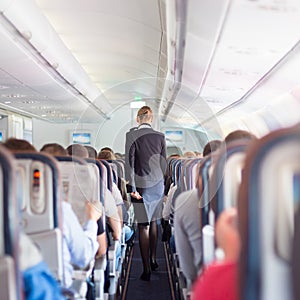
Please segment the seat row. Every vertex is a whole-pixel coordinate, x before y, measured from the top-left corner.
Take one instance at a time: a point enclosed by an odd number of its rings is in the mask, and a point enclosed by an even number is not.
[[[0,152],[0,198],[1,228],[0,241],[1,269],[0,273],[1,279],[1,294],[3,290],[4,299],[23,299],[24,289],[24,283],[22,279],[22,274],[19,249],[20,237],[23,233],[29,236],[41,253],[52,274],[62,288],[66,286],[66,278],[64,273],[63,246],[63,214],[62,205],[63,201],[69,202],[79,221],[83,225],[86,220],[85,205],[87,201],[97,209],[103,211],[102,217],[98,223],[102,222],[103,229],[107,229],[105,214],[103,208],[108,211],[105,194],[106,189],[112,191],[113,180],[117,185],[123,175],[124,168],[121,160],[110,164],[106,161],[102,161],[65,156],[54,158],[42,153],[15,153],[13,156],[1,147]],[[86,268],[82,269],[74,266],[72,290],[64,290],[66,297],[84,299],[89,292],[91,299],[97,299],[114,298],[120,286],[122,271],[122,263],[125,259],[126,251],[126,245],[123,234],[119,241],[112,241],[106,255],[101,257],[95,257]],[[114,165],[115,169],[110,165]]]
[[[260,139],[239,139],[228,143],[224,142],[218,150],[201,159],[169,159],[168,164],[168,174],[177,188],[172,199],[170,218],[174,222],[173,232],[175,239],[175,247],[170,247],[169,261],[173,267],[174,281],[181,299],[185,299],[193,295],[193,291],[203,291],[209,268],[217,262],[222,263],[226,257],[226,249],[222,249],[219,245],[220,234],[216,237],[216,225],[223,213],[233,208],[237,210],[237,224],[233,224],[237,229],[241,243],[237,264],[239,282],[234,282],[235,290],[238,299],[298,299],[300,291],[296,282],[299,271],[299,252],[300,238],[299,234],[300,168],[300,126],[275,131]],[[191,214],[185,218],[180,216],[187,206],[193,207],[194,195],[196,195],[198,211]],[[192,214],[200,220],[196,225],[199,235],[193,234],[193,228],[187,226],[189,219],[193,218]],[[187,236],[186,240],[182,241],[180,233],[185,230]],[[198,275],[193,278],[191,270],[195,267]],[[186,256],[190,257],[190,267],[186,263]],[[194,288],[201,284],[201,289]],[[198,279],[203,277],[201,283]]]

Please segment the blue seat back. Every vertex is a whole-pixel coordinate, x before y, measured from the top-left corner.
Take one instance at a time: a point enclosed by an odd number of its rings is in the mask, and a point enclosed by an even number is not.
[[[52,273],[59,282],[64,282],[62,248],[62,231],[61,204],[60,200],[61,186],[59,179],[60,177],[57,161],[48,155],[40,153],[16,153],[15,156],[20,179],[17,185],[20,185],[19,195],[22,199],[22,227],[25,233],[29,235],[41,252],[44,259]]]
[[[6,150],[1,147],[0,150],[0,289],[1,293],[0,298],[10,300],[22,300],[22,294],[21,290],[22,286],[21,279],[21,274],[19,270],[19,231],[20,207],[15,194],[16,187],[15,183],[16,171],[13,158]]]
[[[241,299],[256,299],[261,300],[272,299],[276,300],[283,299],[292,300],[291,260],[292,241],[294,234],[294,215],[297,202],[293,192],[295,187],[299,186],[299,182],[295,183],[295,178],[299,178],[300,170],[300,126],[292,128],[282,129],[267,135],[251,146],[247,154],[238,204],[239,212],[239,222],[242,241],[242,250],[240,262],[241,292]]]

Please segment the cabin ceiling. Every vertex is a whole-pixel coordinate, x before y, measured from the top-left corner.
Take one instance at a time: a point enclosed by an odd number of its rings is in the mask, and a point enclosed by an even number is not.
[[[128,0],[124,1],[44,0],[29,1],[19,0],[0,0],[1,21],[0,36],[1,49],[0,60],[0,108],[12,110],[53,122],[97,122],[109,117],[116,109],[128,107],[131,101],[142,98],[159,104],[160,100],[164,95],[163,90],[167,83],[168,41],[166,23],[166,7],[171,1]],[[175,101],[167,115],[168,119],[181,126],[200,126],[213,116],[226,114],[226,110],[242,99],[264,76],[299,40],[300,16],[300,0],[239,0],[227,1],[215,0],[207,1],[191,0],[187,2],[185,25],[185,47],[183,53],[182,82]],[[276,85],[276,93],[285,91],[294,87],[293,73],[287,72],[279,85]],[[254,110],[262,107],[262,103],[257,103],[253,100],[251,108]]]
[[[162,31],[159,6],[159,1],[137,0],[117,1],[101,1],[95,0],[87,2],[83,0],[57,0],[53,1],[39,0],[36,1],[64,43],[70,50],[81,65],[112,107],[123,105],[133,100],[136,96],[147,97],[156,97],[156,80],[158,69]]]

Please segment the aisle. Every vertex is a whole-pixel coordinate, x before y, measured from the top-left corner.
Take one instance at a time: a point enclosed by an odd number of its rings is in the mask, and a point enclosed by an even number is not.
[[[166,261],[163,242],[161,242],[161,236],[159,233],[159,237],[157,251],[157,262],[159,266],[158,270],[151,273],[151,280],[148,282],[140,280],[139,278],[143,270],[142,266],[142,262],[139,249],[139,244],[137,239],[133,249],[133,255],[131,269],[129,277],[128,290],[127,288],[126,300],[154,300],[152,299],[159,300],[161,299],[166,300],[172,300]],[[138,237],[138,231],[137,234]]]

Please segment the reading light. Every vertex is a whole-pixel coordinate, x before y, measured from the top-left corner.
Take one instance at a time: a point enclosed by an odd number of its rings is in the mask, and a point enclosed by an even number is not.
[[[44,178],[41,169],[37,169],[33,168],[32,171],[31,194],[30,201],[31,211],[36,214],[41,214],[45,211],[46,205],[46,203],[44,197]]]

